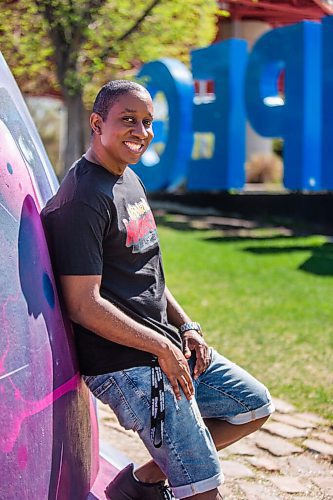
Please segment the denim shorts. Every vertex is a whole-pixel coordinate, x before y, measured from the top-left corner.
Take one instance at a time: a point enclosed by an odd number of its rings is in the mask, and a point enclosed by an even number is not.
[[[114,411],[123,427],[137,432],[154,460],[166,476],[177,498],[187,497],[217,488],[223,481],[223,476],[218,455],[212,439],[203,419],[216,418],[237,425],[243,424],[270,414],[275,410],[267,388],[241,368],[212,349],[210,366],[193,382],[196,396],[189,401],[183,395],[180,401],[176,400],[171,386],[164,373],[165,407],[165,421],[162,447],[155,448],[150,438],[151,398],[151,367],[138,367],[101,375],[83,377],[93,394]],[[191,358],[188,363],[193,374],[194,362]]]

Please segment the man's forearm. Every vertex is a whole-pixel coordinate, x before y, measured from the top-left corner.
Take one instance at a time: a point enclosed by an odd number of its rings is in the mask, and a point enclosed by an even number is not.
[[[181,399],[180,387],[181,387],[187,399],[191,399],[194,393],[192,380],[186,360],[182,352],[165,337],[149,328],[142,325],[128,316],[108,301],[99,296],[91,298],[82,305],[76,313],[71,316],[72,321],[74,321],[108,340],[133,348],[151,353],[157,357],[160,367],[169,380],[177,399]]]
[[[172,294],[168,288],[166,287],[165,291],[167,300],[167,314],[169,323],[178,328],[183,324],[191,322],[191,320],[177,301]]]
[[[163,336],[157,333],[151,329],[137,322],[124,313],[110,302],[100,296],[87,301],[85,305],[70,319],[106,339],[129,347],[148,352],[158,356],[169,347],[170,341]]]

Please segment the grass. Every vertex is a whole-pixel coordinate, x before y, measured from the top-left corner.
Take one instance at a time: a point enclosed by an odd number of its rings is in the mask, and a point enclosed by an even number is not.
[[[207,341],[223,354],[250,371],[267,385],[273,396],[282,398],[295,405],[298,410],[315,412],[333,421],[333,247],[324,236],[282,236],[278,230],[259,228],[232,236],[220,230],[195,230],[184,224],[176,224],[173,215],[158,219],[159,234],[162,246],[167,283],[180,303],[193,319],[202,323]]]

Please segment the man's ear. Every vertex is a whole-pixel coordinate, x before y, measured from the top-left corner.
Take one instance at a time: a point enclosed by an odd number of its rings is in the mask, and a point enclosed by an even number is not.
[[[97,135],[101,135],[101,131],[102,117],[97,113],[92,113],[90,116],[90,125],[93,133],[96,133]]]

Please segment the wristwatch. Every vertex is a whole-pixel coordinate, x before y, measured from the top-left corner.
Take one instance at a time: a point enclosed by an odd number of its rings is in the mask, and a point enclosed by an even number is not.
[[[186,322],[179,327],[179,333],[182,334],[183,334],[188,331],[193,330],[197,331],[202,337],[202,330],[200,324],[196,322]]]

